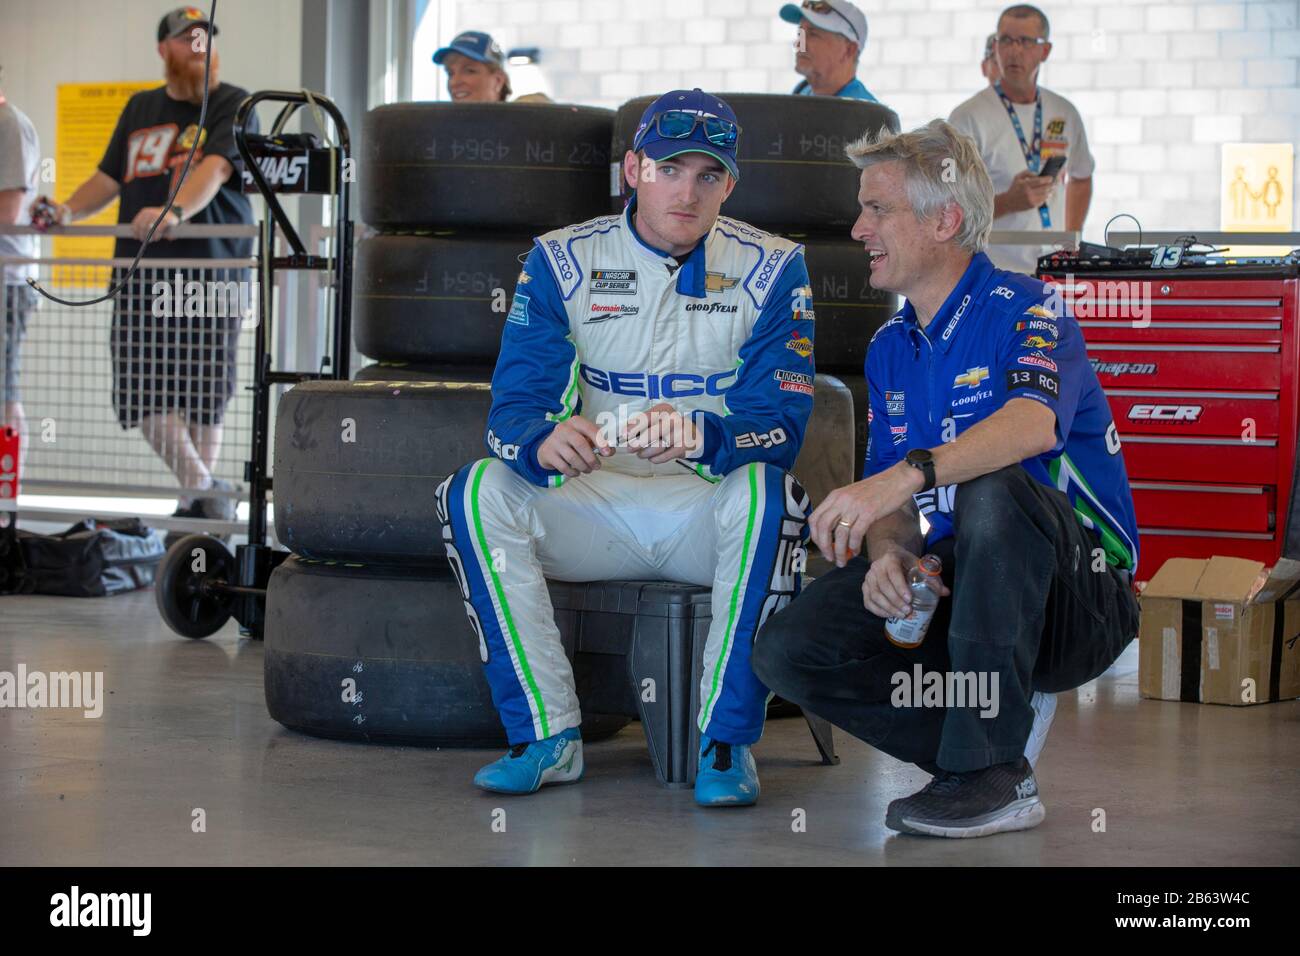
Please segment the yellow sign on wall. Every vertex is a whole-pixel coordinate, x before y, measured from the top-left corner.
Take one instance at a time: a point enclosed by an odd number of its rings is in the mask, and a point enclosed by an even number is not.
[[[159,80],[148,81],[103,83],[67,83],[58,85],[56,104],[56,201],[66,202],[76,188],[92,176],[104,154],[123,108],[134,93],[160,86]],[[78,237],[56,236],[53,240],[53,255],[59,258],[111,258],[114,244],[113,237]],[[95,285],[105,283],[108,274],[98,276],[84,268],[63,270],[68,274],[54,277],[59,284]],[[94,216],[81,220],[78,224],[116,224],[118,205],[115,200]]]
[[[1294,209],[1293,180],[1294,145],[1289,143],[1273,144],[1238,143],[1222,145],[1221,227],[1223,231],[1286,232],[1292,230]]]

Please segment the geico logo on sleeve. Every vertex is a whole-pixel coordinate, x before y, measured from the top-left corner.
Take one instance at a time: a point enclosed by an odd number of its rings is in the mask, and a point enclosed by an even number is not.
[[[737,448],[753,448],[758,447],[767,448],[787,442],[787,436],[783,428],[778,427],[764,433],[749,432],[737,435],[735,444]]]
[[[734,382],[738,369],[731,369],[710,374],[706,376],[693,373],[666,373],[661,375],[655,373],[604,371],[582,363],[579,370],[584,381],[594,388],[615,394],[639,396],[651,398],[674,398],[701,395],[723,395]]]
[[[508,461],[517,460],[519,452],[519,446],[516,444],[503,444],[493,431],[489,429],[487,436],[488,445],[494,454],[503,460]]]

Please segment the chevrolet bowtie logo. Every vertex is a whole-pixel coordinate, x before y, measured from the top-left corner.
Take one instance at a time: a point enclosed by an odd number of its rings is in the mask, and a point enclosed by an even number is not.
[[[954,380],[953,387],[966,386],[972,388],[978,387],[981,382],[989,377],[989,368],[983,366],[969,369],[963,374],[957,375]]]
[[[705,284],[706,292],[722,292],[732,288],[738,283],[739,279],[730,277],[721,273],[711,272],[706,272],[706,279]]]

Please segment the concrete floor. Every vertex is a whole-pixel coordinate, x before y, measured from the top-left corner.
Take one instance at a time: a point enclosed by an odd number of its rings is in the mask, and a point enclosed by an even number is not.
[[[1300,864],[1300,702],[1232,708],[1140,700],[1136,683],[1136,645],[1100,680],[1063,696],[1038,773],[1048,814],[1037,830],[968,842],[898,836],[882,825],[886,803],[923,785],[928,776],[837,731],[841,766],[822,767],[801,720],[773,720],[757,750],[764,795],[754,810],[698,811],[689,791],[668,791],[656,785],[638,724],[588,748],[585,781],[516,800],[483,794],[469,784],[474,770],[494,754],[324,741],[290,732],[268,718],[262,698],[262,645],[239,638],[234,624],[206,642],[177,638],[161,624],[148,591],[106,599],[0,597],[0,671],[103,670],[107,704],[99,720],[68,710],[0,709],[0,865],[446,864],[581,864],[1240,865]],[[206,833],[191,832],[193,809],[206,811]],[[791,832],[795,808],[806,812],[806,833]],[[1106,833],[1093,832],[1094,808],[1105,809]],[[493,832],[495,809],[504,808],[506,833]]]

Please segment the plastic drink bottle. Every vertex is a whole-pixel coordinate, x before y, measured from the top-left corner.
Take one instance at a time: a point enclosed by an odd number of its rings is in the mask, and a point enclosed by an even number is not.
[[[939,591],[942,566],[941,559],[931,553],[919,558],[916,564],[908,573],[912,610],[905,618],[887,618],[885,629],[888,639],[896,645],[907,648],[914,648],[922,644],[940,598]]]

